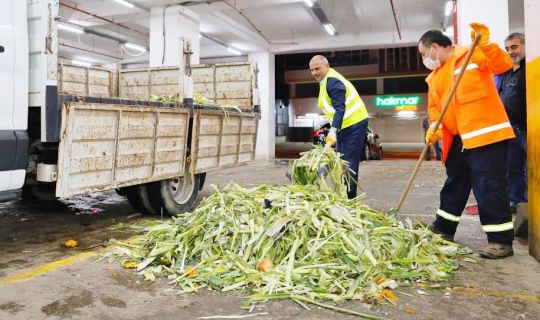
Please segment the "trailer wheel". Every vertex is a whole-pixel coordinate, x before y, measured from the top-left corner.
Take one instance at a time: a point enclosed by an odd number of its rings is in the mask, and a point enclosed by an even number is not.
[[[151,207],[148,191],[148,184],[143,184],[139,185],[131,186],[128,187],[120,188],[120,192],[126,196],[131,206],[137,211],[146,214],[154,215],[159,214]]]
[[[201,182],[203,178],[203,174],[198,174],[194,176],[189,175],[155,182],[150,184],[149,187],[150,202],[154,210],[172,216],[176,216],[180,214],[192,211],[194,207]]]

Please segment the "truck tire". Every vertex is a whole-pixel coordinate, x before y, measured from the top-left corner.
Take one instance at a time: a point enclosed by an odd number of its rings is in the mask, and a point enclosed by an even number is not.
[[[154,210],[150,203],[148,191],[148,184],[142,184],[140,185],[130,186],[128,187],[120,188],[120,192],[124,194],[127,198],[131,206],[137,211],[144,214],[155,215],[159,213]]]
[[[179,177],[171,179],[158,181],[150,184],[148,189],[150,198],[150,203],[155,211],[172,216],[177,216],[180,214],[192,211],[194,207],[202,179],[204,179],[203,174],[198,174],[193,177],[189,175],[183,177]]]

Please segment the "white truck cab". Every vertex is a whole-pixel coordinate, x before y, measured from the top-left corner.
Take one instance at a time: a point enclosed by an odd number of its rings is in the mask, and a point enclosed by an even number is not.
[[[26,1],[7,0],[2,2],[2,8],[0,12],[0,117],[0,173],[0,201],[19,197],[25,180],[25,175],[28,159],[28,136],[27,132],[28,116],[29,57],[28,52],[27,7]]]

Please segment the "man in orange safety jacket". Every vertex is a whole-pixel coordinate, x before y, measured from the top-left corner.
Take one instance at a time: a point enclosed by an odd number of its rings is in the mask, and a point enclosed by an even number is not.
[[[440,234],[446,239],[452,241],[463,210],[472,189],[479,206],[480,220],[488,239],[489,245],[480,251],[481,257],[497,259],[513,255],[513,226],[507,194],[506,161],[506,141],[514,137],[514,133],[494,83],[492,75],[504,72],[512,67],[512,61],[508,54],[489,40],[489,30],[484,24],[472,23],[472,38],[477,34],[481,35],[477,49],[473,52],[470,62],[465,66],[464,61],[470,47],[453,46],[451,40],[439,30],[428,31],[420,38],[418,48],[426,68],[433,70],[426,80],[429,88],[428,97],[428,111],[431,125],[426,134],[426,143],[432,144],[443,138],[443,159],[448,177],[440,193],[440,206],[436,214],[436,219],[428,228],[434,232]],[[465,71],[439,128],[434,128],[434,122],[440,114],[443,102],[449,94],[454,81],[463,67]]]

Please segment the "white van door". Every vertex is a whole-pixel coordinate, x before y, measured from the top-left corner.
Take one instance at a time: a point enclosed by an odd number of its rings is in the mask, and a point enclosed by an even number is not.
[[[14,160],[15,154],[13,115],[14,107],[14,86],[13,71],[15,62],[13,22],[12,9],[14,0],[5,2],[0,13],[0,97],[2,97],[2,102],[0,102],[0,149],[3,150],[3,155],[0,159],[0,191],[8,190],[11,184],[12,164]]]
[[[2,7],[0,11],[0,128],[0,149],[2,153],[0,160],[0,201],[12,195],[11,190],[19,189],[23,186],[27,157],[28,140],[26,130],[27,117],[28,71],[28,44],[26,21],[26,2],[14,0],[2,1]]]

